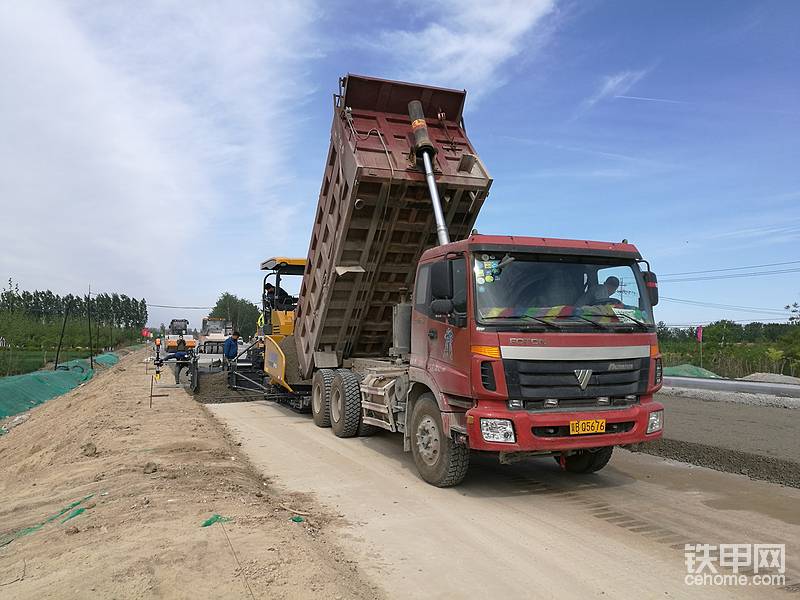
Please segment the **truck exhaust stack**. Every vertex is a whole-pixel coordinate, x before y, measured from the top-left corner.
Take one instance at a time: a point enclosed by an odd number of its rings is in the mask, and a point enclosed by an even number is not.
[[[415,142],[414,150],[418,156],[422,158],[427,182],[433,206],[437,237],[439,245],[449,244],[450,240],[433,171],[432,160],[435,149],[430,139],[422,105],[419,100],[413,100],[407,105]]]

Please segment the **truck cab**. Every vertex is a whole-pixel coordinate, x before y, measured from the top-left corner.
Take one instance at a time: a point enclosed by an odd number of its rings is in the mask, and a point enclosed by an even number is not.
[[[427,250],[420,260],[413,297],[409,378],[432,389],[451,437],[473,449],[504,453],[538,452],[569,452],[649,441],[661,436],[664,408],[652,398],[661,385],[661,364],[652,307],[658,301],[655,275],[645,268],[638,251],[631,244],[500,236],[472,235],[468,239]]]

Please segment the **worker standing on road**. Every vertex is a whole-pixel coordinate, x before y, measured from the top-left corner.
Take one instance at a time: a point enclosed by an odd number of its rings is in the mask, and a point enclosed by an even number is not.
[[[236,358],[239,352],[238,349],[238,342],[240,335],[239,331],[234,331],[231,336],[226,339],[223,348],[223,363],[226,368],[232,360]]]

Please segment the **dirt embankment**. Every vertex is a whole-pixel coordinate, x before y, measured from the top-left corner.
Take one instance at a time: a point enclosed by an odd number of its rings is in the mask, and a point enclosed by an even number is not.
[[[146,353],[138,351],[87,384],[30,412],[30,418],[0,440],[0,596],[12,598],[379,598],[382,593],[363,578],[354,562],[345,556],[329,532],[331,519],[307,497],[277,493],[250,465],[207,412],[181,389],[162,390],[149,409],[149,378],[142,362]],[[223,519],[207,527],[200,526],[216,514]]]

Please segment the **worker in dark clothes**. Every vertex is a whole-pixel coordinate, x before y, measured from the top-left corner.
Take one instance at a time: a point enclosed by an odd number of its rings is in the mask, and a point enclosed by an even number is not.
[[[239,352],[238,347],[238,342],[240,335],[239,331],[234,331],[231,336],[226,339],[223,348],[223,363],[226,367],[230,362],[236,358]]]
[[[283,310],[287,303],[289,296],[286,291],[279,287],[276,289],[274,285],[268,282],[265,286],[265,292],[267,300],[270,304],[270,305],[279,310]]]

